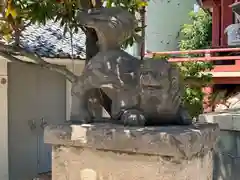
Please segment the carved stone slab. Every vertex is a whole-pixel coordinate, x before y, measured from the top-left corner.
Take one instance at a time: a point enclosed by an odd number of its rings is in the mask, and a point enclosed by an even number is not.
[[[203,154],[211,150],[214,146],[219,130],[217,124],[197,124],[189,126],[179,126],[157,127],[146,127],[142,128],[138,127],[131,127],[127,128],[120,125],[110,124],[106,123],[104,124],[96,124],[72,125],[68,124],[62,125],[52,125],[45,128],[44,135],[45,143],[56,145],[59,145],[91,148],[92,149],[118,151],[123,152],[147,154],[176,157],[174,158],[189,158]]]

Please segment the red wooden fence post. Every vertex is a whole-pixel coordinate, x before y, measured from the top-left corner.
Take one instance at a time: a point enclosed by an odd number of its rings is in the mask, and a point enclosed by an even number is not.
[[[226,46],[227,44],[227,38],[226,34],[224,34],[225,29],[230,25],[233,23],[233,13],[231,7],[229,7],[230,5],[234,3],[235,0],[221,0],[221,46]]]
[[[213,3],[212,22],[212,46],[215,47],[219,47],[220,45],[220,38],[221,26],[220,28],[221,20],[221,12],[220,1],[214,1]]]

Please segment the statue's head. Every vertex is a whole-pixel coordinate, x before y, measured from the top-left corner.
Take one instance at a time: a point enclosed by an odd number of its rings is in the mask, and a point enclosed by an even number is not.
[[[155,110],[158,112],[176,112],[178,108],[172,109],[174,107],[178,107],[181,102],[181,90],[179,78],[179,70],[166,61],[168,60],[162,59],[157,60],[151,59],[143,61],[142,68],[140,72],[140,82],[141,94],[143,103],[146,110],[150,112]]]
[[[143,89],[156,90],[161,90],[164,88],[168,88],[169,74],[170,64],[165,60],[160,60],[148,59],[143,61],[143,65],[140,74],[140,84]]]
[[[105,43],[109,45],[109,44],[112,45],[116,44],[121,45],[128,37],[132,36],[133,33],[136,26],[135,17],[130,13],[126,10],[119,7],[113,7],[111,8],[104,8],[94,9],[87,11],[82,11],[78,13],[78,17],[79,23],[83,25],[84,26],[95,29],[97,33],[100,45]]]

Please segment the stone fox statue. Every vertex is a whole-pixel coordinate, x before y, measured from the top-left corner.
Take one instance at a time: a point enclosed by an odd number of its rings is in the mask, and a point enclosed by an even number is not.
[[[90,99],[87,93],[93,89],[110,87],[110,89],[107,94],[112,99],[111,110],[111,116],[114,120],[118,120],[125,125],[138,125],[157,124],[178,124],[182,125],[191,123],[191,118],[184,109],[181,103],[181,88],[178,69],[170,64],[165,60],[158,60],[148,59],[141,61],[122,50],[121,45],[125,40],[133,34],[135,27],[135,19],[132,14],[125,10],[117,7],[111,8],[103,8],[85,12],[79,12],[79,22],[85,26],[95,29],[98,37],[98,43],[100,51],[86,64],[82,74],[73,86],[73,92],[79,97],[80,103],[80,118],[82,122],[89,123],[93,121],[88,104]]]

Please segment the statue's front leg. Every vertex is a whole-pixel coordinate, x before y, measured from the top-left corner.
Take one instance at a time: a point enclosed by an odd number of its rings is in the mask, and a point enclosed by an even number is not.
[[[85,92],[81,94],[79,98],[80,99],[79,108],[79,118],[82,123],[91,123],[93,122],[93,118],[90,113],[88,107],[88,99],[86,95],[87,93]]]
[[[94,99],[99,100],[99,98],[98,94],[93,96],[89,97],[89,94],[90,90],[95,89],[101,88],[102,85],[108,84],[112,84],[116,88],[120,88],[121,84],[120,86],[119,81],[113,82],[114,76],[107,76],[99,70],[95,69],[91,71],[87,70],[84,71],[82,76],[79,77],[78,82],[76,82],[73,86],[72,92],[78,97],[79,101],[79,113],[78,118],[81,122],[85,123],[89,123],[93,122],[94,117],[92,115],[91,110],[89,106],[89,99],[93,100]]]
[[[192,124],[192,119],[190,115],[187,110],[183,107],[183,106],[182,104],[179,108],[178,113],[178,118],[179,116],[177,124],[178,123],[180,125],[188,125]]]
[[[80,77],[78,81],[77,82],[73,84],[72,91],[73,95],[74,95],[78,98],[79,102],[79,109],[78,114],[77,121],[80,121],[82,123],[91,123],[93,120],[93,116],[92,118],[88,109],[88,102],[87,91],[90,87],[89,84],[84,84],[84,80]]]

